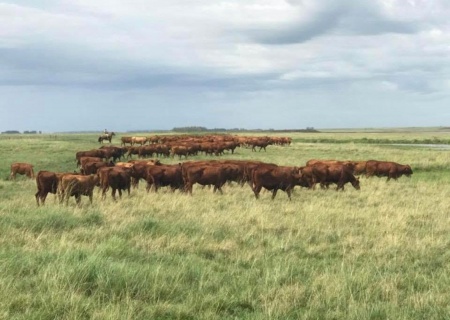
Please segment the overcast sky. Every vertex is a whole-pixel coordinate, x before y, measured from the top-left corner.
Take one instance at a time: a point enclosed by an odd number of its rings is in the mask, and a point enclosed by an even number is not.
[[[396,127],[450,126],[450,0],[216,0],[22,0],[0,1],[0,130],[38,130],[49,132],[109,129],[113,131],[170,129],[182,126],[204,126],[210,128],[260,128],[264,129]]]

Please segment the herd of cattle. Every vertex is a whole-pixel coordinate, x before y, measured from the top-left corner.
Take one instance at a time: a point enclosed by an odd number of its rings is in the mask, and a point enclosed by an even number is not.
[[[74,154],[81,173],[69,172],[62,173],[49,171],[39,171],[36,176],[37,191],[35,195],[37,205],[44,204],[48,193],[58,194],[61,202],[74,196],[78,205],[82,195],[88,196],[91,204],[95,187],[100,187],[103,199],[110,188],[112,197],[116,201],[116,191],[121,198],[123,190],[130,195],[130,189],[138,187],[139,181],[144,180],[148,192],[152,187],[156,193],[160,187],[169,187],[172,191],[179,190],[192,195],[193,185],[214,186],[213,190],[222,193],[222,188],[226,183],[235,182],[242,186],[248,183],[257,199],[263,187],[272,192],[272,200],[279,190],[285,191],[290,199],[292,191],[296,185],[313,190],[318,183],[322,189],[336,183],[336,190],[343,189],[345,184],[350,183],[355,189],[359,189],[359,176],[364,175],[368,177],[375,176],[396,179],[404,175],[409,176],[413,173],[411,167],[393,162],[372,160],[364,161],[309,160],[305,166],[285,166],[253,160],[216,160],[186,161],[175,164],[164,164],[158,159],[141,159],[151,153],[137,153],[140,159],[121,162],[116,161],[136,153],[129,153],[137,142],[133,141],[131,146],[113,147],[109,146],[87,151],[80,151]],[[138,148],[164,146],[170,145],[169,154],[155,152],[152,154],[169,156],[197,154],[202,151],[207,154],[222,155],[225,149],[234,152],[234,148],[247,145],[253,148],[254,143],[232,140],[197,142],[181,142],[176,138],[172,141],[150,140],[146,138],[147,145],[143,142]],[[33,165],[28,163],[13,163],[10,176],[13,180],[16,174],[26,175],[30,178],[34,178]],[[288,144],[291,142],[274,142],[265,138],[257,142],[273,144]],[[190,151],[186,154],[173,151],[183,147]],[[215,147],[205,147],[201,144],[213,144]],[[224,148],[229,145],[230,149]]]

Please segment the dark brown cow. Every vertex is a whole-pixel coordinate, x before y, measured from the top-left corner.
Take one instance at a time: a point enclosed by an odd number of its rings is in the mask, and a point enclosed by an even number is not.
[[[124,156],[127,151],[127,149],[122,147],[112,146],[104,146],[100,147],[101,150],[105,150],[105,157],[107,160],[111,158],[112,158],[112,161],[115,162],[118,160],[119,160]]]
[[[83,195],[88,196],[91,204],[92,204],[93,193],[94,187],[98,184],[99,180],[98,175],[91,175],[87,176],[68,174],[62,176],[60,184],[61,202],[63,202],[65,198],[67,206],[70,196],[75,196],[77,205],[80,205],[81,197]]]
[[[297,167],[279,166],[275,166],[271,165],[261,164],[254,169],[252,175],[252,189],[257,199],[259,198],[259,193],[263,187],[268,190],[272,192],[272,201],[276,195],[278,190],[282,190],[286,192],[291,201],[291,193],[294,188],[300,181],[301,176]]]
[[[120,199],[122,196],[122,190],[128,191],[128,195],[130,195],[131,177],[132,172],[133,168],[119,167],[106,167],[99,169],[98,174],[100,187],[102,191],[102,198],[104,199],[107,191],[110,187],[112,191],[111,195],[113,199],[116,200],[116,191],[118,190]]]
[[[146,179],[147,183],[147,193],[150,189],[152,185],[156,193],[160,187],[169,186],[173,192],[177,189],[184,191],[185,187],[180,165],[159,165],[157,166],[149,166],[147,170],[147,175]]]
[[[386,176],[388,182],[391,178],[396,180],[403,175],[410,177],[413,173],[411,167],[408,165],[404,165],[394,162],[384,161],[370,160],[366,162],[365,171],[366,177],[376,176],[381,177]]]
[[[329,165],[318,163],[312,166],[312,171],[315,179],[315,183],[319,182],[322,188],[327,188],[332,183],[338,184],[336,190],[340,189],[344,190],[344,185],[349,182],[350,182],[355,189],[359,190],[360,188],[359,179],[355,178],[352,172],[352,168],[348,166],[340,164],[335,164]]]
[[[17,163],[19,162],[11,164],[10,170],[11,170],[10,174],[10,178],[11,180],[15,180],[16,176],[16,174],[25,175],[29,178],[34,178],[34,176],[33,165],[28,163]]]

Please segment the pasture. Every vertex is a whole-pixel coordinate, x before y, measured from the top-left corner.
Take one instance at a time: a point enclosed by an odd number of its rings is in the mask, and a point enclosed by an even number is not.
[[[267,146],[267,152],[253,152],[249,149],[237,148],[234,155],[226,154],[219,159],[259,160],[283,165],[302,166],[310,159],[387,160],[410,165],[414,172],[411,178],[404,177],[386,183],[386,178],[360,178],[361,191],[348,184],[343,191],[295,188],[291,202],[281,190],[273,201],[267,191],[257,201],[249,186],[225,185],[223,196],[195,184],[193,195],[161,189],[158,193],[146,192],[144,183],[114,203],[109,192],[104,201],[96,190],[92,206],[84,196],[79,208],[72,197],[68,206],[59,204],[54,195],[49,195],[45,206],[37,207],[34,197],[36,182],[19,175],[16,181],[8,181],[11,162],[28,162],[34,164],[34,170],[71,171],[76,170],[75,151],[99,148],[96,134],[79,134],[0,136],[0,284],[0,319],[366,319],[448,319],[450,314],[450,149],[390,144],[395,143],[435,141],[441,143],[449,140],[448,132],[408,132],[346,132],[273,134],[294,138],[291,146]],[[179,159],[161,158],[162,163],[178,163]],[[218,159],[199,155],[187,160]],[[122,134],[116,133],[112,145],[118,145]]]

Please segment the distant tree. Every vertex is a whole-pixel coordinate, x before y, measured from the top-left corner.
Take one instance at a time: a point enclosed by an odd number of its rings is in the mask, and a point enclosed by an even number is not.
[[[2,134],[20,134],[20,131],[14,130],[9,130],[2,132]]]

